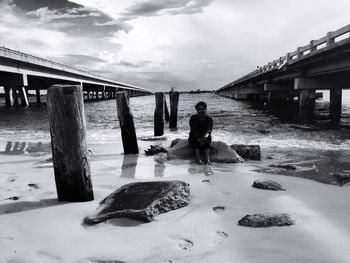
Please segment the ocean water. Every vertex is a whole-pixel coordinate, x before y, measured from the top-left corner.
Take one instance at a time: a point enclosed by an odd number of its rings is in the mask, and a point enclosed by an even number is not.
[[[292,147],[337,150],[337,149],[348,150],[350,146],[350,93],[343,92],[342,118],[339,125],[331,125],[326,118],[329,106],[327,92],[322,100],[318,100],[316,104],[316,114],[320,119],[309,125],[300,125],[289,121],[285,121],[260,110],[253,109],[249,102],[236,101],[213,94],[180,94],[177,131],[169,131],[167,122],[165,126],[165,135],[171,139],[178,138],[187,138],[189,131],[189,116],[195,113],[194,105],[199,101],[206,101],[208,105],[208,113],[212,116],[214,121],[213,140],[219,140],[229,143],[259,144],[263,147]],[[39,141],[46,142],[50,140],[49,126],[47,114],[46,104],[38,106],[34,105],[27,108],[16,108],[10,109],[0,106],[0,138],[3,142],[10,141]],[[121,140],[116,107],[114,99],[109,101],[85,102],[85,112],[87,123],[87,136],[88,142],[104,142],[114,140]],[[130,98],[130,104],[136,128],[137,137],[153,136],[153,117],[155,102],[154,96]],[[261,133],[261,129],[267,131],[267,133]]]

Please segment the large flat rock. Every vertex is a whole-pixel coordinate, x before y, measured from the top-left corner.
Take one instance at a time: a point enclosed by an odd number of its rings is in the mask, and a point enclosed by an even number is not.
[[[147,222],[153,221],[156,216],[163,213],[183,207],[189,204],[190,198],[190,185],[181,181],[154,181],[152,182],[142,182],[127,184],[118,189],[102,200],[96,214],[85,218],[83,223],[91,225],[99,223],[112,218],[129,218]]]
[[[218,141],[214,141],[211,143],[210,154],[210,158],[212,162],[223,163],[238,163],[243,162],[243,158],[238,155],[236,151],[232,149],[226,144],[222,142]],[[187,140],[183,139],[176,139],[171,143],[171,147],[168,150],[168,160],[177,159],[194,160],[195,156],[193,148],[189,144]]]
[[[287,226],[294,225],[294,221],[292,220],[288,214],[255,214],[251,215],[247,215],[240,220],[239,220],[238,224],[243,226],[254,227],[261,227],[282,226]]]

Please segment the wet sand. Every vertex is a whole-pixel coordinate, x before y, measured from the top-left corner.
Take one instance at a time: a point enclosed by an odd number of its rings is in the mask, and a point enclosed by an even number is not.
[[[53,170],[47,143],[32,142],[29,146],[30,152],[20,153],[21,143],[13,153],[14,146],[5,154],[0,154],[0,262],[111,262],[115,261],[130,262],[303,262],[348,262],[347,248],[350,241],[350,205],[348,198],[350,188],[321,183],[292,176],[281,176],[271,172],[259,173],[254,171],[258,166],[293,159],[297,169],[302,169],[303,163],[294,161],[309,156],[308,165],[315,156],[299,151],[291,154],[263,151],[264,160],[260,162],[251,161],[241,164],[214,164],[210,167],[179,160],[167,161],[163,155],[146,156],[142,153],[150,144],[161,143],[166,146],[170,141],[161,142],[139,141],[140,154],[123,156],[121,143],[116,140],[106,143],[89,144],[93,186],[95,197],[95,201],[80,203],[57,202]],[[92,227],[86,227],[81,224],[84,217],[94,212],[100,200],[122,185],[132,182],[154,180],[182,180],[188,182],[191,188],[191,201],[189,206],[158,216],[155,221],[145,224],[127,219],[113,219]],[[294,226],[257,229],[238,226],[237,221],[246,215],[261,212],[278,212],[289,213],[296,222]],[[254,180],[263,178],[278,180],[288,191],[278,192],[255,189],[251,187]],[[327,159],[322,157],[317,164],[327,166],[332,162],[320,163]],[[340,161],[347,161],[347,155],[341,155]],[[2,142],[1,149],[6,149],[6,142]],[[270,154],[274,154],[272,159],[265,159]]]

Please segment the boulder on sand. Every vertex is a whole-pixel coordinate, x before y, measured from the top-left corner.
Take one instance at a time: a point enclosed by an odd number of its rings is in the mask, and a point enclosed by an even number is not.
[[[251,215],[247,215],[240,220],[239,220],[238,224],[241,225],[251,227],[261,227],[282,226],[287,226],[294,225],[294,221],[292,220],[288,214],[255,214]]]
[[[99,223],[112,218],[129,218],[147,222],[153,221],[155,216],[173,210],[183,207],[189,204],[190,198],[190,189],[189,184],[181,181],[155,181],[151,182],[142,182],[126,184],[108,196],[101,202],[96,214],[85,218],[83,223],[90,225]]]
[[[238,155],[237,152],[224,143],[219,141],[212,141],[210,149],[210,158],[212,162],[223,163],[238,163],[243,162],[243,158]],[[187,140],[183,139],[175,139],[171,144],[171,146],[168,150],[168,160],[177,159],[185,159],[189,160],[195,158],[194,150],[189,144]]]
[[[261,160],[261,153],[260,146],[258,145],[250,145],[238,144],[234,144],[229,146],[236,151],[241,157],[245,159],[256,160]]]

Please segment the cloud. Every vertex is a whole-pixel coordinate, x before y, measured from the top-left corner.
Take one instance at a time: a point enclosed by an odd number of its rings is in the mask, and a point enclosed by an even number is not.
[[[115,65],[123,66],[129,68],[142,68],[153,64],[153,62],[149,61],[141,61],[137,63],[128,62],[128,61],[121,60],[120,62]]]
[[[91,11],[85,8],[77,8],[69,9],[64,11],[60,10],[51,10],[47,7],[43,7],[36,10],[28,12],[27,15],[31,16],[35,16],[39,18],[39,20],[45,23],[46,23],[50,22],[54,20],[65,19],[71,19],[76,18],[91,17],[95,16],[96,17],[100,17],[101,13],[95,11]]]
[[[92,37],[109,37],[119,31],[129,32],[132,27],[124,21],[118,21],[98,10],[65,0],[11,0],[13,1],[5,0],[17,8],[13,10],[18,14],[32,20],[35,25],[46,28],[59,30],[65,33],[77,36]]]
[[[175,15],[184,14],[190,14],[199,13],[203,12],[203,8],[210,5],[214,0],[149,0],[140,2],[139,2],[129,7],[121,14],[124,20],[128,20],[135,19],[139,17],[144,17],[159,16],[165,14]]]

